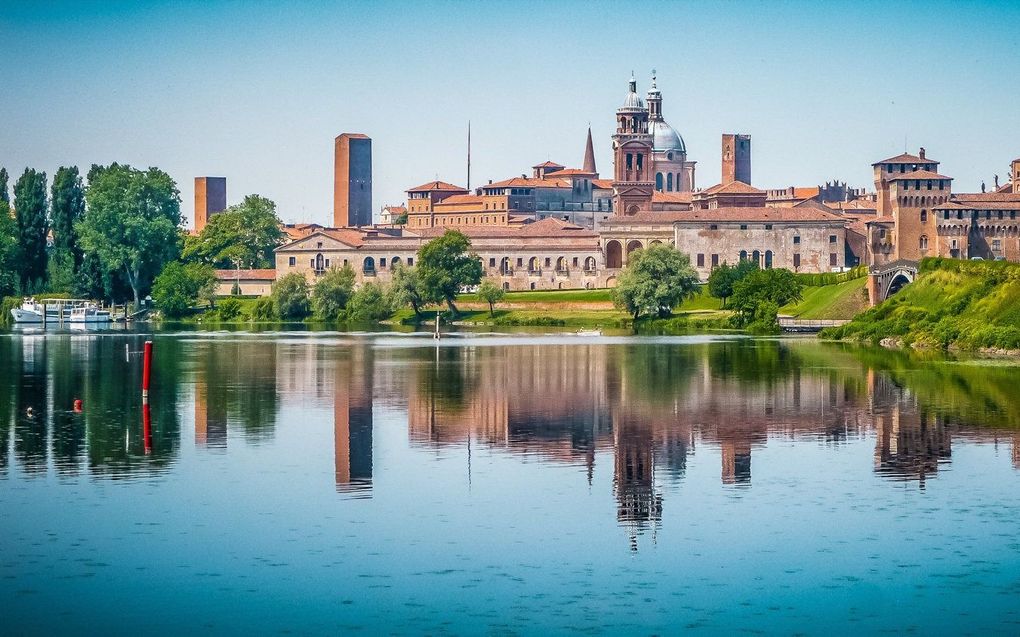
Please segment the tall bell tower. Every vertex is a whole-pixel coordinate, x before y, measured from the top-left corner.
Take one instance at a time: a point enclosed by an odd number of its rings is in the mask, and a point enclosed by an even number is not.
[[[629,85],[629,90],[623,105],[617,111],[617,129],[613,137],[614,160],[613,205],[614,215],[631,215],[645,210],[649,210],[654,186],[652,159],[652,138],[648,129],[649,113],[637,91],[636,81],[632,73]]]

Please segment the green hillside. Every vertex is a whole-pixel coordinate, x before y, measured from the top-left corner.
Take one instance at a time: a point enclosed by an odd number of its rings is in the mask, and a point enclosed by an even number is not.
[[[866,287],[867,278],[857,278],[837,284],[804,288],[801,301],[780,308],[780,313],[792,316],[799,319],[849,319],[867,308],[868,302]]]
[[[927,259],[921,262],[918,279],[881,304],[860,314],[850,324],[824,331],[822,337],[873,342],[877,343],[888,338],[905,345],[975,349],[1020,349],[1020,265],[1002,262],[985,262],[938,259]]]

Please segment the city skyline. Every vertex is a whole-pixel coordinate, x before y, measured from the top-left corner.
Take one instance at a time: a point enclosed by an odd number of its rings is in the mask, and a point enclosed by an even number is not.
[[[948,4],[817,6],[801,4],[654,5],[641,15],[627,16],[610,6],[516,4],[512,9],[457,4],[346,6],[263,4],[256,13],[235,2],[182,7],[171,4],[66,4],[62,10],[5,4],[0,19],[8,75],[0,112],[0,163],[16,176],[28,165],[53,175],[59,165],[119,162],[164,168],[178,181],[184,217],[191,223],[194,176],[226,176],[229,204],[254,191],[276,201],[282,220],[328,223],[332,215],[332,140],[342,132],[362,132],[373,138],[373,207],[403,202],[405,189],[436,178],[465,186],[467,121],[472,121],[472,186],[517,175],[545,159],[579,167],[589,121],[601,174],[611,174],[610,134],[632,70],[643,95],[656,68],[666,117],[686,140],[690,159],[699,162],[698,187],[719,182],[719,134],[733,131],[753,136],[755,185],[764,188],[815,185],[835,178],[872,189],[871,162],[923,145],[968,192],[1007,176],[1008,162],[1020,154],[1020,131],[1012,120],[1020,89],[1008,80],[1006,64],[1020,42],[1012,26],[1020,8],[990,1],[968,6],[966,14]]]

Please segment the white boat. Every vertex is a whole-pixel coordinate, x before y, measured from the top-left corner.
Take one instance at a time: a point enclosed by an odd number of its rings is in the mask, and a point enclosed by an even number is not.
[[[111,315],[109,311],[101,309],[94,303],[90,303],[85,305],[72,308],[68,320],[71,324],[105,324],[111,322]]]
[[[15,323],[22,324],[43,323],[43,305],[39,303],[33,298],[24,298],[21,306],[17,308],[12,308],[11,311]],[[59,320],[58,310],[55,306],[52,310],[47,307],[47,320],[53,319]]]
[[[599,329],[580,329],[576,331],[576,335],[581,336],[586,336],[591,337],[602,336],[602,331]]]

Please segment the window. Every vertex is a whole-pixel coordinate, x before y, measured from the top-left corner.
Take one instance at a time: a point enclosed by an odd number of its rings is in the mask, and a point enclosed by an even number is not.
[[[551,264],[551,259],[550,257],[546,257],[544,262],[545,266],[545,267],[549,267]]]
[[[380,258],[379,260],[379,264],[380,268],[385,268],[386,266],[386,258]],[[327,268],[328,266],[328,260],[327,262]]]
[[[801,238],[798,234],[793,237],[793,244],[798,245],[801,243]]]
[[[926,235],[921,235],[919,239],[919,246],[920,250],[925,251],[928,249],[928,239]]]
[[[574,267],[578,267],[579,263],[579,258],[577,257],[573,257],[572,262],[572,266]]]
[[[414,262],[414,259],[410,257],[407,260],[408,267],[409,266],[413,266]],[[345,260],[345,264],[346,266],[346,262]]]
[[[773,225],[771,224],[765,224],[765,230],[771,230],[773,229]]]
[[[748,229],[748,225],[746,224],[741,224],[740,227],[741,230],[746,230]]]
[[[793,264],[795,269],[800,267],[801,260],[801,256],[798,252],[793,255]]]
[[[296,264],[296,257],[291,256],[288,260],[288,265],[291,266],[295,266]]]
[[[710,230],[718,230],[718,225],[714,224],[711,224],[709,227]]]
[[[742,250],[739,254],[739,261],[743,261],[747,260],[748,256],[748,254],[746,250]]]
[[[330,265],[330,259],[326,258],[324,264],[325,262],[325,268],[328,269],[329,269]]]
[[[697,255],[697,267],[701,268],[704,267],[705,263],[705,256],[702,252]]]
[[[719,264],[719,255],[717,254],[712,254],[711,257],[711,263],[713,268],[717,267]]]
[[[495,258],[490,258],[489,261],[489,266],[490,268],[494,268],[495,266]]]
[[[523,258],[518,258],[517,261],[517,267],[523,267]]]
[[[829,243],[832,244],[836,243],[837,241],[837,235],[830,235],[829,238]]]
[[[921,223],[926,223],[928,215],[926,210],[922,209],[920,212],[920,219]]]
[[[838,257],[837,253],[830,253],[829,262],[830,266],[835,266],[837,265]]]
[[[317,242],[317,249],[321,249],[323,246],[323,242]]]

